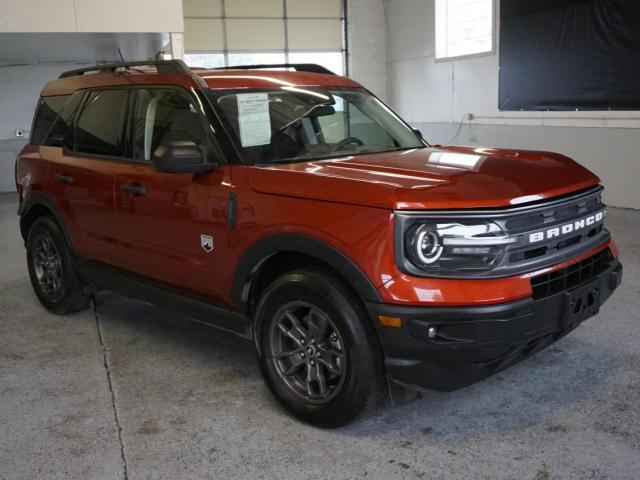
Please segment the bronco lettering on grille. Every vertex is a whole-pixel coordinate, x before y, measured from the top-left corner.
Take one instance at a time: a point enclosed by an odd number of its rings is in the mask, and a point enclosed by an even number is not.
[[[566,235],[570,233],[577,232],[586,228],[597,224],[603,221],[605,211],[603,210],[599,212],[575,221],[548,229],[532,233],[529,234],[529,242],[532,243],[538,242]]]

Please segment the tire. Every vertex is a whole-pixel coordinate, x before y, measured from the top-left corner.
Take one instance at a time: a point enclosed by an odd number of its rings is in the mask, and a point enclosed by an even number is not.
[[[383,377],[381,353],[369,319],[362,303],[340,279],[322,270],[300,270],[285,274],[269,285],[259,299],[254,332],[259,365],[268,387],[285,408],[301,421],[323,428],[333,428],[345,425],[363,412],[379,405],[383,397]]]
[[[28,232],[26,245],[27,251],[27,262],[30,279],[34,290],[39,300],[45,308],[53,313],[61,315],[78,311],[86,307],[89,300],[83,289],[84,284],[75,272],[71,253],[59,226],[51,216],[42,216],[35,220]]]

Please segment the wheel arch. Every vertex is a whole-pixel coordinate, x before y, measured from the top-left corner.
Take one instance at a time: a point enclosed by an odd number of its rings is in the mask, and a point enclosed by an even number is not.
[[[20,231],[23,240],[26,241],[30,227],[34,223],[36,219],[44,215],[49,215],[53,217],[60,228],[67,243],[71,251],[74,251],[72,242],[61,214],[53,202],[44,194],[40,192],[31,192],[21,203],[18,210]]]
[[[265,268],[282,263],[277,261],[286,259],[286,263],[278,274],[291,270],[290,265],[316,265],[328,267],[350,284],[354,291],[362,301],[377,302],[382,302],[377,290],[365,273],[348,257],[335,248],[319,240],[299,234],[277,234],[261,240],[251,247],[241,258],[234,274],[232,286],[232,300],[234,308],[240,312],[252,314],[252,297],[255,293],[255,288],[265,272]]]

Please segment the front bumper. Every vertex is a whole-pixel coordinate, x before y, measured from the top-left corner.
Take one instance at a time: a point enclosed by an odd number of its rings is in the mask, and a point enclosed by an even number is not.
[[[602,271],[571,287],[538,299],[533,297],[509,303],[478,307],[411,307],[386,304],[367,303],[367,307],[373,319],[385,357],[386,372],[389,379],[403,386],[449,391],[457,389],[482,379],[519,361],[551,344],[571,331],[587,318],[598,313],[599,308],[620,284],[622,276],[622,266],[617,259],[612,259]],[[402,328],[382,327],[377,320],[379,315],[402,318]],[[432,338],[429,334],[430,327],[435,327],[437,334]]]

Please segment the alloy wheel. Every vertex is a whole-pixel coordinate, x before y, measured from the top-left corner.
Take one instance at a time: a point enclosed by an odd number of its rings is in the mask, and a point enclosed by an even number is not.
[[[269,336],[271,359],[278,375],[295,394],[312,403],[326,403],[338,394],[346,376],[347,359],[344,349],[344,344],[340,333],[331,319],[325,312],[310,303],[299,301],[284,304],[276,313],[270,327]]]
[[[43,233],[36,238],[34,243],[33,254],[33,266],[39,288],[42,293],[51,300],[57,299],[63,292],[62,269],[62,259],[53,239],[50,235]]]

